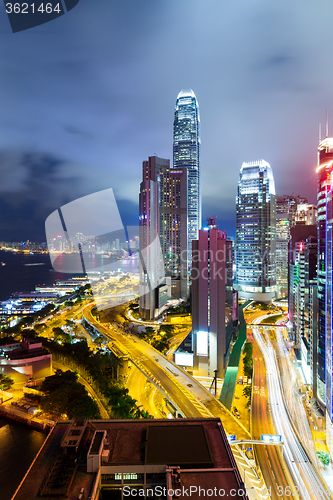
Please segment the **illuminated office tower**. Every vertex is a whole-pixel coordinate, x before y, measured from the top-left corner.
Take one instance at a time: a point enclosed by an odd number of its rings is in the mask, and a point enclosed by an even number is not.
[[[177,97],[174,116],[173,133],[173,169],[186,168],[188,172],[188,186],[187,190],[188,200],[188,266],[190,269],[191,261],[192,240],[198,239],[199,231],[201,228],[201,184],[200,161],[200,127],[199,106],[195,94],[190,88],[189,90],[182,90]]]
[[[285,298],[288,294],[288,268],[289,258],[288,258],[290,234],[291,227],[293,227],[297,218],[299,204],[303,204],[302,206],[307,203],[307,198],[291,195],[284,195],[282,196],[276,196],[276,274],[277,298]]]
[[[331,176],[327,181],[326,188],[327,188],[326,203],[326,252],[325,256],[326,264],[325,302],[326,322],[326,407],[326,431],[327,443],[330,453],[333,454],[333,334],[332,330],[333,296],[333,215],[333,180]]]
[[[165,276],[170,278],[171,288],[169,292],[170,298],[178,298],[187,299],[189,291],[187,265],[187,168],[170,169],[170,160],[160,158],[156,156],[151,156],[148,160],[143,162],[143,182],[147,182],[151,181],[157,185],[157,192],[158,216],[154,223],[158,233],[164,261]],[[140,211],[140,217],[147,215],[148,219],[154,215]],[[151,191],[149,196],[154,196],[155,191]]]
[[[297,214],[299,205],[308,205],[308,200],[306,197],[302,197],[298,195],[297,196],[293,195],[284,195],[280,196],[276,196],[276,214],[289,214],[292,224],[294,226],[297,219]]]
[[[285,298],[288,294],[288,254],[290,234],[292,223],[291,215],[289,213],[279,212],[278,209],[279,207],[278,200],[276,200],[276,278],[277,298]]]
[[[293,195],[284,195],[282,196],[276,196],[276,272],[277,298],[285,298],[288,294],[288,267],[289,259],[288,255],[289,249],[290,231],[293,226],[301,224],[310,225],[316,224],[317,211],[317,207],[313,205],[309,205],[307,198]]]
[[[256,161],[243,163],[240,172],[236,202],[236,286],[240,297],[261,301],[268,302],[275,297],[276,289],[276,264],[275,260],[276,248],[276,223],[275,200],[275,187],[272,169],[265,160]]]
[[[230,352],[230,344],[232,337],[233,305],[232,253],[232,241],[227,239],[226,232],[218,229],[215,224],[215,217],[208,219],[209,230],[199,230],[199,239],[192,242],[192,320],[194,363],[194,374],[213,377],[215,369],[219,371],[219,377],[223,377]]]
[[[318,214],[317,219],[318,241],[318,259],[317,282],[318,306],[318,332],[317,336],[318,348],[317,358],[318,362],[318,377],[317,398],[321,406],[326,408],[326,434],[328,447],[331,453],[333,452],[333,428],[332,424],[333,416],[333,382],[332,378],[333,364],[332,306],[332,196],[333,150],[333,138],[326,137],[324,140],[320,141],[318,149],[318,166],[317,171],[318,181],[317,200]]]
[[[288,299],[289,315],[290,321],[292,325],[292,337],[294,341],[294,352],[302,370],[307,384],[313,384],[313,370],[311,369],[312,361],[315,357],[316,345],[313,341],[317,334],[313,332],[313,322],[311,319],[313,303],[313,299],[311,296],[311,288],[317,285],[317,230],[316,225],[308,225],[302,224],[294,226],[291,230],[290,245],[289,280],[290,282]]]
[[[318,215],[317,219],[318,241],[318,268],[317,272],[318,314],[318,398],[320,403],[324,406],[332,403],[325,400],[332,391],[332,377],[331,370],[332,364],[331,339],[331,331],[327,324],[327,316],[329,312],[326,284],[327,262],[327,239],[329,235],[327,233],[327,207],[328,195],[331,189],[331,179],[333,168],[333,138],[326,138],[320,142],[318,148],[318,162],[317,175],[318,182],[317,199]]]

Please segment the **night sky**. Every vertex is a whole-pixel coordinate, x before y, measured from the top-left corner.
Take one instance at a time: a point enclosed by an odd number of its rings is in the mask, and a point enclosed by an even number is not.
[[[45,240],[44,221],[49,214],[65,203],[106,188],[113,187],[124,224],[136,224],[138,220],[138,200],[142,161],[155,154],[172,160],[172,132],[174,107],[178,92],[184,88],[193,88],[199,103],[201,119],[201,167],[204,223],[208,215],[218,215],[218,225],[235,235],[235,200],[239,171],[243,161],[266,159],[273,169],[277,194],[296,194],[307,196],[312,203],[316,202],[316,164],[319,122],[325,135],[326,108],[331,118],[331,130],[333,135],[333,39],[332,35],[333,3],[329,0],[282,0],[275,2],[259,0],[81,0],[74,9],[58,19],[27,31],[12,34],[2,1],[0,10],[0,240]]]

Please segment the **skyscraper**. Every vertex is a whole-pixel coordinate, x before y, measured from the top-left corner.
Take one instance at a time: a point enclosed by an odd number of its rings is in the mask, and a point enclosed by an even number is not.
[[[326,277],[327,269],[327,209],[328,195],[331,190],[331,183],[333,168],[333,138],[326,138],[320,142],[318,148],[318,166],[317,170],[318,182],[317,198],[318,214],[317,222],[318,238],[318,268],[317,272],[318,300],[318,393],[319,401],[324,405],[329,404],[331,407],[332,403],[325,400],[331,398],[328,393],[332,393],[331,382],[332,376],[330,371],[325,368],[332,365],[332,354],[330,344],[331,331],[327,327],[327,316],[329,312],[327,301]]]
[[[201,229],[201,185],[200,162],[200,125],[199,108],[197,100],[193,90],[182,90],[177,97],[174,116],[173,133],[173,168],[177,169],[185,167],[188,172],[188,186],[187,190],[188,204],[188,262],[190,268],[191,262],[192,240],[198,239],[199,233],[199,229]]]
[[[238,191],[236,199],[236,284],[240,297],[263,301],[270,301],[275,297],[276,289],[276,264],[275,259],[276,247],[275,236],[276,232],[275,187],[272,169],[265,160],[249,162],[244,162],[241,167],[238,185]]]
[[[194,360],[194,370],[198,375],[214,377],[214,370],[219,370],[219,377],[222,377],[225,371],[229,353],[232,336],[232,307],[233,303],[232,276],[232,241],[227,239],[226,232],[218,229],[215,224],[215,218],[208,219],[209,230],[199,230],[199,239],[192,242],[192,321]]]
[[[311,369],[311,360],[314,356],[313,350],[317,348],[313,343],[313,335],[311,317],[311,309],[313,302],[311,295],[311,287],[316,285],[317,271],[317,230],[316,225],[310,225],[300,224],[291,228],[289,259],[289,288],[288,303],[289,317],[292,324],[292,337],[294,341],[294,352],[302,368],[305,379],[308,384],[313,383]]]
[[[308,204],[307,198],[293,195],[285,195],[281,196],[276,196],[276,272],[277,298],[285,298],[288,294],[288,267],[289,259],[288,255],[289,251],[290,231],[293,226],[300,224],[316,224],[316,206]]]
[[[187,168],[170,169],[170,161],[152,155],[148,160],[143,162],[143,179],[140,192],[140,225],[151,226],[158,235],[164,261],[165,276],[171,278],[171,297],[188,299],[187,248]],[[151,236],[146,235],[142,241],[150,241]]]
[[[147,320],[153,319],[161,314],[166,303],[167,297],[167,291],[164,279],[164,273],[165,273],[159,238],[159,188],[158,183],[152,180],[143,180],[140,185],[139,206],[140,215],[139,218],[139,238],[140,260],[140,278],[139,299],[140,313],[143,318]],[[163,294],[166,298],[163,304],[160,299]]]

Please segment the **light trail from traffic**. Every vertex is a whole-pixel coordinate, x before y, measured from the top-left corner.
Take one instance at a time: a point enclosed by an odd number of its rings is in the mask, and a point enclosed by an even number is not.
[[[253,439],[260,440],[262,434],[276,434],[269,409],[267,383],[267,371],[263,355],[253,337],[253,374],[252,379],[253,383],[253,387],[251,403],[251,413],[252,433]],[[272,500],[287,499],[290,497],[286,494],[289,490],[293,491],[293,485],[289,474],[280,450],[276,447],[272,447],[255,445],[255,453]],[[252,335],[248,333],[248,338],[251,339]]]
[[[268,377],[270,405],[276,432],[281,435],[284,443],[283,454],[288,467],[299,493],[300,497],[305,500],[315,499],[318,500],[327,500],[331,497],[324,487],[314,467],[302,445],[298,439],[291,422],[290,416],[285,406],[275,353],[268,334],[265,340],[260,332],[260,328],[253,325],[253,335],[259,346],[264,356],[266,365],[270,369],[267,371]],[[266,333],[267,328],[263,328]]]

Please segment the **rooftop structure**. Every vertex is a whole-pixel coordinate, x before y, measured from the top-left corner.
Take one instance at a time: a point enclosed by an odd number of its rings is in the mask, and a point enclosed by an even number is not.
[[[219,419],[164,420],[92,420],[78,425],[74,422],[58,422],[50,433],[43,446],[14,496],[13,500],[33,500],[46,495],[54,497],[61,495],[66,498],[80,498],[79,495],[92,500],[103,499],[122,499],[131,496],[168,500],[173,498],[175,490],[179,490],[178,497],[182,498],[188,496],[191,487],[191,499],[224,496],[232,496],[231,491],[235,491],[234,499],[247,499],[246,491],[228,442],[225,432]],[[69,445],[71,434],[77,430],[75,445]]]

